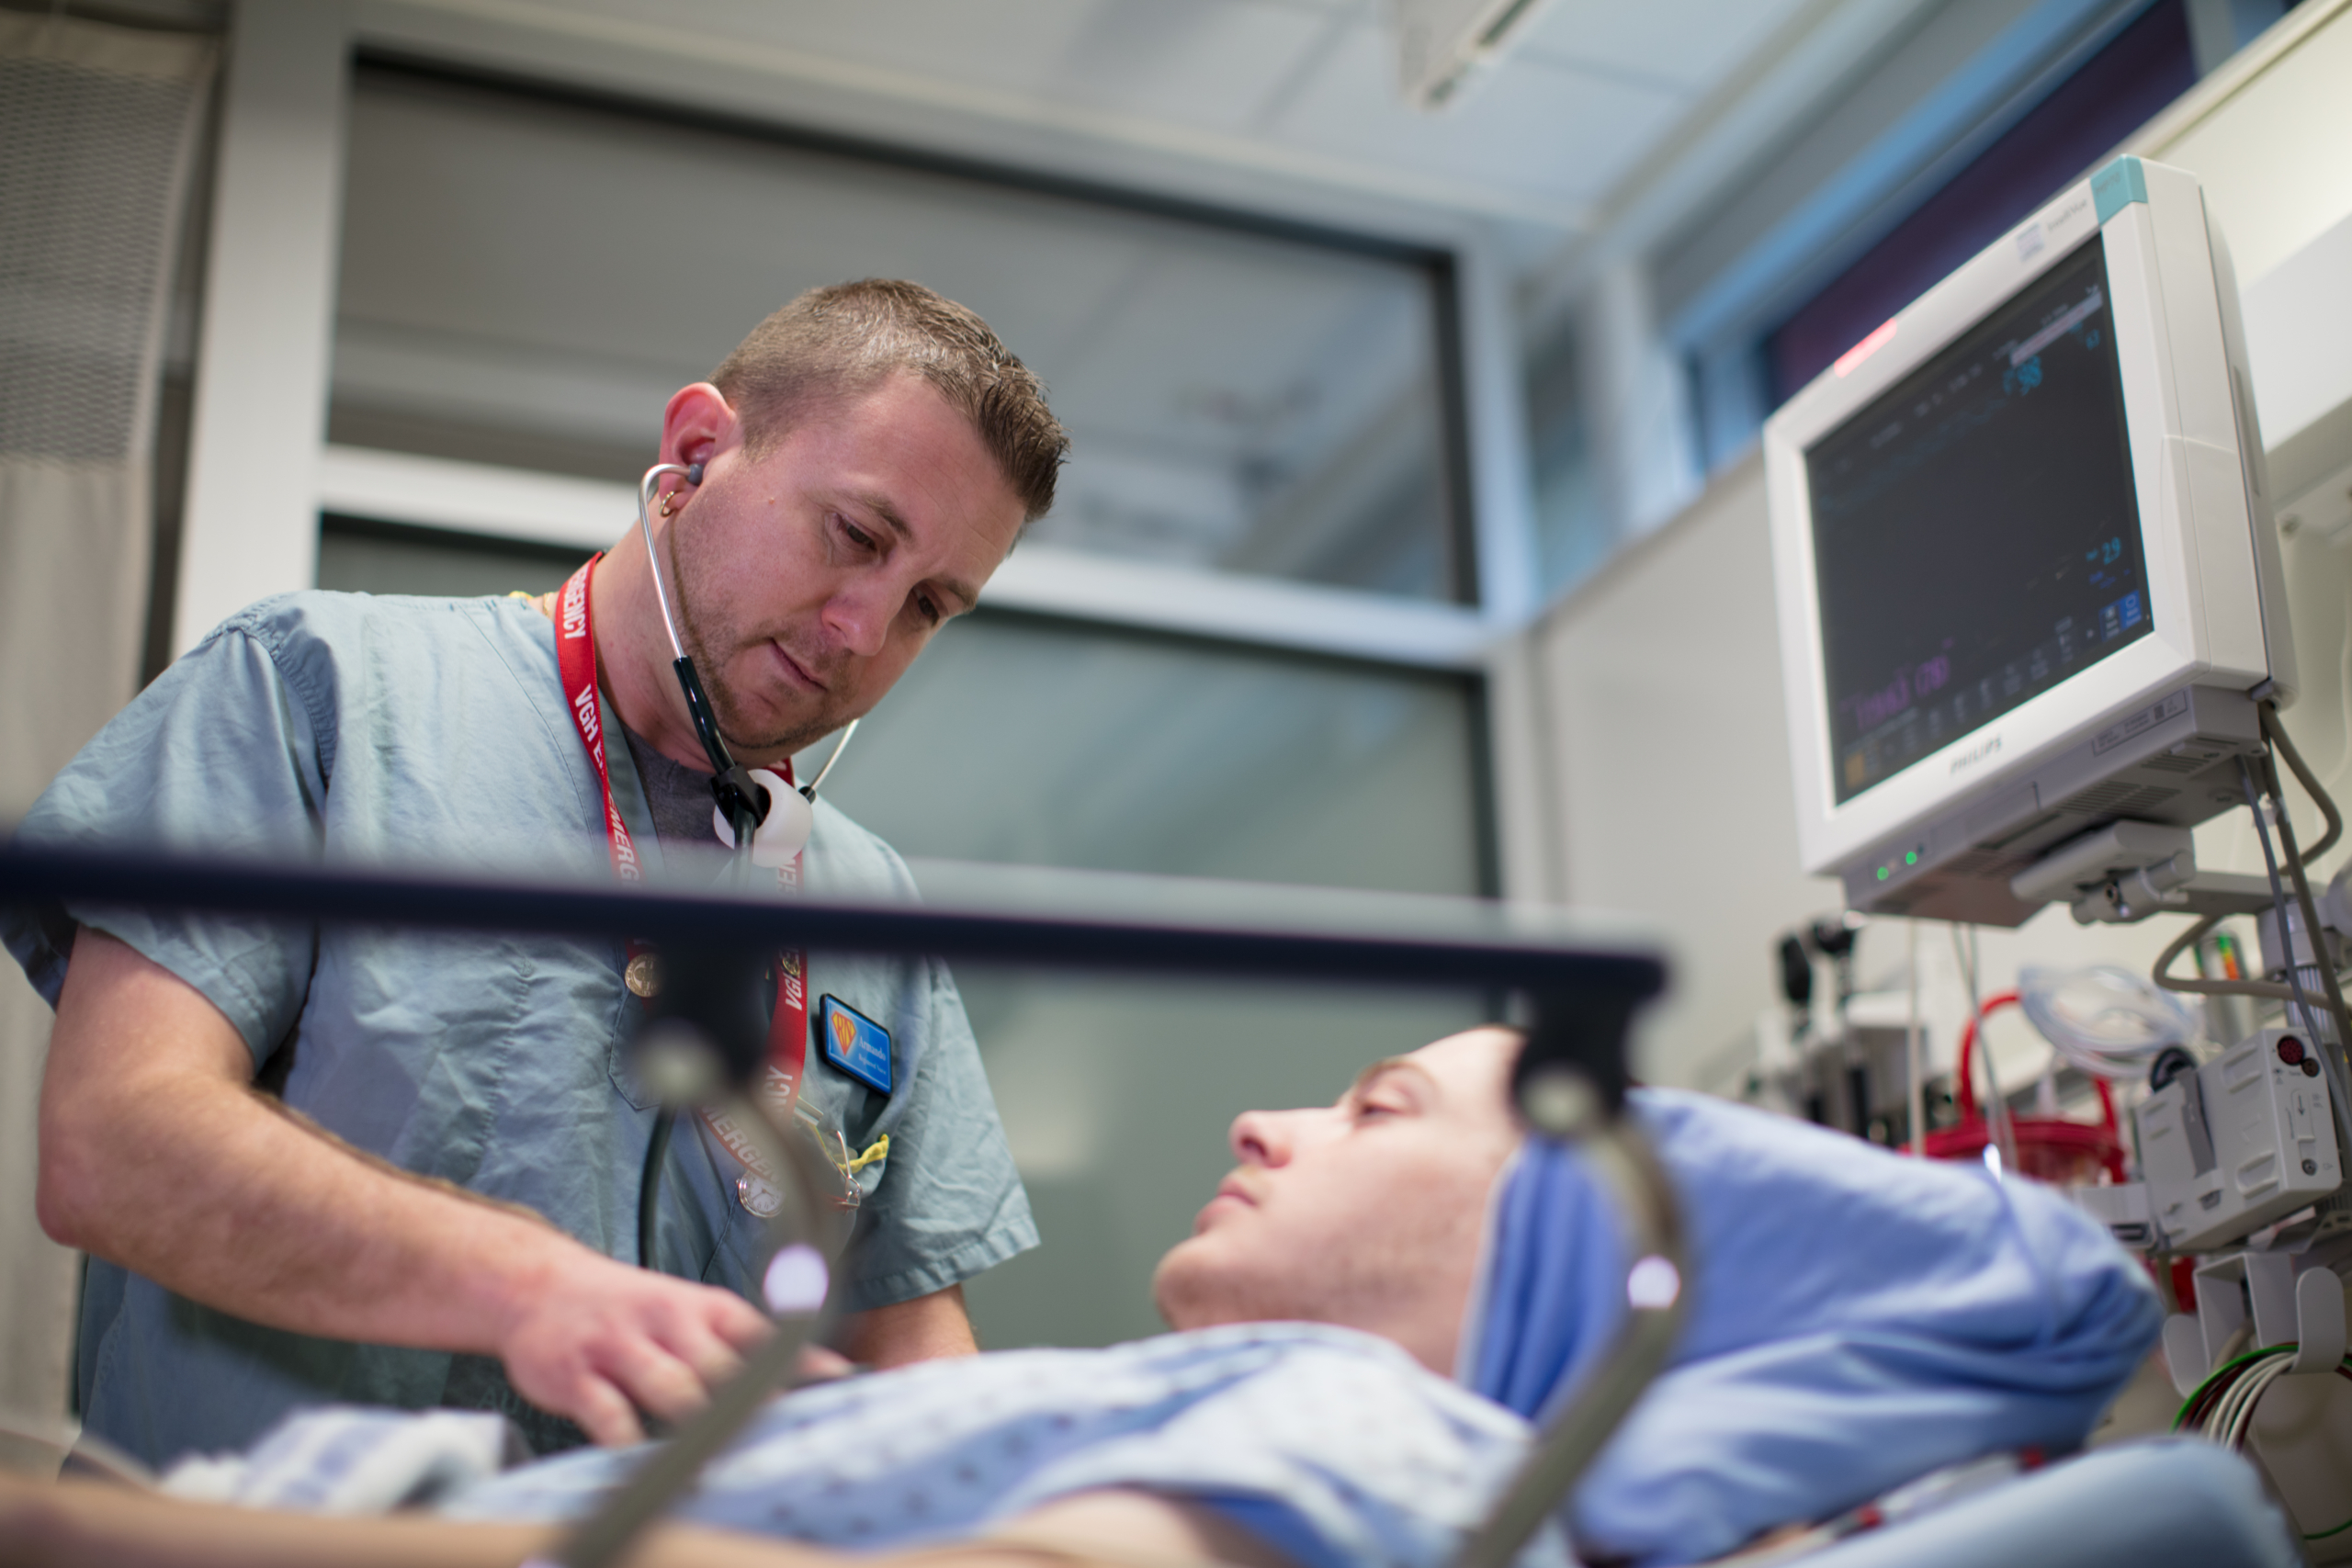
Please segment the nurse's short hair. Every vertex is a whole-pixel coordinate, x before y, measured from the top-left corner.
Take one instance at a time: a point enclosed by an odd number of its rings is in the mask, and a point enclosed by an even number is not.
[[[755,457],[775,446],[797,418],[818,405],[859,394],[899,373],[922,377],[970,421],[1032,522],[1049,510],[1070,439],[1048,408],[1044,385],[972,310],[911,281],[872,278],[808,290],[763,321],[715,370],[710,380],[733,407],[744,428],[746,446]]]

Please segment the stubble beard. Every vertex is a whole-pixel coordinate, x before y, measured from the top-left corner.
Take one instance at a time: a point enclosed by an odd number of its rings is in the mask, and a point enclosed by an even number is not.
[[[1194,1236],[1170,1249],[1156,1267],[1152,1282],[1154,1303],[1165,1322],[1181,1330],[1249,1322],[1297,1321],[1353,1324],[1359,1314],[1351,1310],[1365,1297],[1378,1294],[1347,1253],[1316,1258],[1297,1273],[1268,1267],[1268,1260],[1250,1248],[1224,1255],[1204,1236]]]
[[[714,622],[697,613],[702,568],[707,563],[699,552],[681,551],[678,542],[682,530],[673,525],[661,541],[669,558],[667,572],[678,615],[680,637],[709,699],[720,735],[732,750],[754,753],[796,753],[845,723],[821,709],[820,717],[772,733],[753,729],[728,678],[729,660],[739,651],[764,647],[768,638],[744,636],[741,628],[723,620]]]

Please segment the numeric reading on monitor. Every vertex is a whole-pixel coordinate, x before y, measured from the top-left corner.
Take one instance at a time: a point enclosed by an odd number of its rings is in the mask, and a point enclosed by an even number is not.
[[[1840,805],[2151,630],[2151,615],[2102,244],[2096,235],[2051,268],[2002,309],[1807,450],[1833,789]]]

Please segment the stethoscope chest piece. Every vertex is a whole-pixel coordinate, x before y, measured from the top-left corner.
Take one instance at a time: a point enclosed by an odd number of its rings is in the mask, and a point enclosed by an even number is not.
[[[806,846],[813,828],[813,806],[797,788],[770,769],[751,769],[749,776],[769,794],[769,812],[753,835],[751,855],[755,865],[775,869],[789,863]],[[712,817],[717,838],[730,850],[736,846],[735,834],[723,811],[714,806]]]

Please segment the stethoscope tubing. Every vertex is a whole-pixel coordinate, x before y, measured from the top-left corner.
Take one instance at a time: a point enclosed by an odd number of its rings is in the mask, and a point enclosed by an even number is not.
[[[704,468],[700,463],[689,466],[664,463],[654,465],[644,472],[638,489],[638,519],[648,556],[660,612],[674,659],[683,661],[687,660],[661,567],[650,522],[650,506],[654,488],[662,475],[674,473],[686,480],[689,485],[699,486]],[[799,793],[811,804],[863,720],[854,718],[842,730],[839,739],[814,778],[799,787]],[[712,738],[703,737],[707,750]]]

